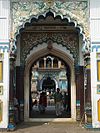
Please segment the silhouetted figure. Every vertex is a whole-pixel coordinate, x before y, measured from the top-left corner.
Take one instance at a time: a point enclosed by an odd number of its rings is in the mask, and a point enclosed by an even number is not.
[[[68,95],[65,91],[64,93],[63,100],[63,105],[65,112],[67,110],[68,104]]]
[[[44,113],[47,106],[47,99],[46,92],[42,92],[40,95],[39,104],[39,109],[40,113]]]
[[[54,95],[55,107],[56,111],[56,115],[59,116],[62,114],[62,104],[63,100],[62,102],[63,98],[62,100],[63,97],[61,93],[59,88],[57,88],[57,93],[56,91]]]

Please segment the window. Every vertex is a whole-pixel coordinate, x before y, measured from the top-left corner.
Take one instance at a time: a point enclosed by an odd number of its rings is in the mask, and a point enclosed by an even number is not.
[[[54,68],[58,68],[58,60],[55,58],[53,61],[53,66]]]
[[[44,59],[40,59],[39,64],[39,66],[40,68],[44,68]]]
[[[50,58],[47,58],[46,63],[46,67],[49,68],[51,67],[52,62]]]

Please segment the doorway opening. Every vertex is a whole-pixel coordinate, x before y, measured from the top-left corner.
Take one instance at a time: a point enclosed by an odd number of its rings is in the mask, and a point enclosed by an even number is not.
[[[30,94],[29,98],[30,102],[29,101],[30,111],[30,118],[56,118],[57,116],[56,117],[55,103],[54,96],[58,87],[60,88],[60,91],[62,95],[62,100],[61,115],[58,117],[63,118],[70,118],[71,116],[71,101],[70,103],[71,96],[70,85],[71,87],[70,76],[70,70],[68,64],[67,65],[64,61],[57,57],[52,55],[47,55],[42,57],[33,63],[30,70]],[[40,107],[41,100],[40,98],[42,93],[45,93],[45,96],[43,101],[46,105],[45,106],[45,112],[43,112],[41,113],[39,106]],[[46,97],[46,101],[45,99]]]
[[[76,120],[76,86],[77,88],[75,81],[75,67],[83,62],[83,58],[81,50],[82,45],[82,39],[81,37],[79,28],[74,25],[73,26],[73,22],[69,22],[66,18],[62,19],[58,16],[54,17],[54,14],[49,12],[50,13],[47,13],[45,17],[41,16],[37,19],[32,19],[31,23],[26,23],[24,29],[23,28],[21,32],[20,30],[20,35],[18,38],[18,46],[19,52],[17,62],[18,67],[20,70],[16,73],[20,73],[20,79],[24,78],[23,79],[23,85],[21,82],[22,87],[19,88],[19,80],[16,81],[18,81],[18,87],[17,91],[20,92],[22,88],[23,90],[23,97],[21,96],[19,97],[19,92],[18,94],[18,98],[23,100],[24,105],[24,120],[27,121],[31,119],[29,118],[35,118],[32,113],[32,106],[31,108],[32,103],[32,99],[34,99],[34,95],[38,95],[38,93],[40,94],[43,90],[46,91],[47,96],[50,89],[53,94],[58,86],[63,92],[66,85],[68,88],[68,95],[69,117],[74,120]],[[48,79],[51,84],[47,85]],[[65,68],[63,70],[63,66],[64,64]],[[43,117],[42,114],[39,118]],[[63,77],[63,74],[65,74],[65,77]],[[81,83],[79,83],[80,85],[81,87]],[[17,76],[18,78],[19,79],[19,76]],[[67,118],[67,115],[66,117],[63,118]],[[59,76],[62,75],[61,77]]]
[[[53,79],[52,80],[50,76],[49,76],[43,80],[42,89],[42,90],[50,92],[51,90],[51,92],[55,92],[56,88],[55,81]]]

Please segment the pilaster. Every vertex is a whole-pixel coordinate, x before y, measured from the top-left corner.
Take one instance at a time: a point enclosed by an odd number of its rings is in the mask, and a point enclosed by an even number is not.
[[[15,47],[15,43],[14,39],[11,38],[10,43],[10,53],[8,54],[10,54],[9,58],[10,64],[10,71],[9,69],[10,73],[9,90],[9,119],[8,130],[14,130],[16,125],[15,126],[15,122],[14,111],[15,111],[14,104],[15,90],[15,76],[14,78],[15,74],[15,63],[16,57],[15,50],[16,52]]]
[[[86,124],[92,124],[92,113],[91,98],[91,76],[90,61],[90,53],[88,53],[84,55],[84,64],[85,62],[84,67],[84,82],[85,96],[85,100],[84,98],[85,102],[85,120]]]
[[[84,71],[83,66],[76,66],[75,70],[76,82],[76,118],[79,122],[81,120],[84,114]]]

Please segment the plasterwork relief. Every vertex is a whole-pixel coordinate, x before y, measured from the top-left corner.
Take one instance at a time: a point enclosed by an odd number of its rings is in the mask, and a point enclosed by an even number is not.
[[[29,21],[32,16],[38,18],[41,14],[45,16],[45,12],[46,13],[49,11],[53,12],[56,15],[54,16],[59,15],[63,18],[67,16],[67,17],[71,18],[71,21],[76,21],[83,29],[83,31],[88,39],[89,35],[89,6],[88,1],[73,1],[75,2],[69,1],[64,1],[66,0],[61,1],[61,0],[52,1],[48,2],[50,1],[41,0],[37,1],[38,0],[24,0],[24,3],[23,0],[12,0],[11,2],[12,24],[12,31],[11,36],[14,37],[15,33],[19,33],[18,32],[19,27],[23,25],[26,21]]]
[[[61,44],[66,47],[66,49],[70,50],[70,51],[73,55],[74,59],[75,57],[75,62],[78,62],[79,53],[78,52],[78,38],[77,34],[73,33],[74,34],[70,33],[72,34],[66,33],[42,33],[43,34],[39,33],[29,33],[25,32],[27,33],[24,32],[21,36],[21,61],[23,64],[27,55],[28,53],[29,55],[30,50],[37,46],[37,45],[41,45],[44,42],[46,42],[48,46],[48,41],[50,40],[54,43],[55,41],[58,45]]]

